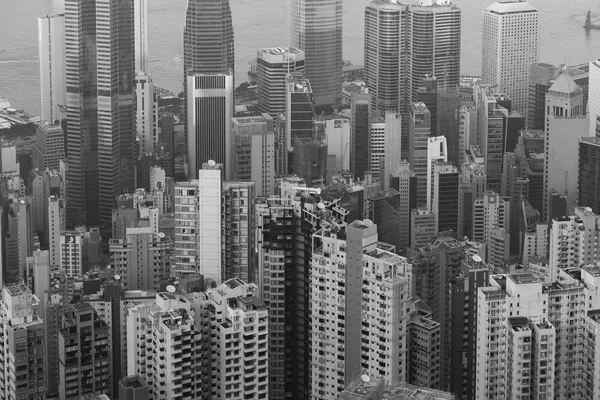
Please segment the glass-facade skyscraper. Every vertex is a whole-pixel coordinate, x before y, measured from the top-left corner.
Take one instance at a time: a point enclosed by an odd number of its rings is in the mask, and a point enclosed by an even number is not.
[[[335,104],[341,102],[342,66],[343,61],[342,53],[343,15],[342,0],[288,0],[289,45],[305,51],[305,74],[313,89],[313,99],[316,105]]]
[[[229,0],[189,0],[187,5],[184,33],[184,118],[189,178],[195,178],[201,165],[211,160],[223,164],[228,178],[230,172],[229,151],[232,112],[233,108],[234,68],[235,61],[233,28]],[[192,82],[196,87],[189,87]],[[193,104],[189,99],[195,99]]]
[[[133,104],[134,89],[133,82],[135,74],[134,61],[134,0],[113,1],[109,0],[65,0],[65,38],[67,105],[67,146],[68,178],[67,205],[71,223],[101,224],[109,232],[112,215],[112,209],[115,196],[127,189],[131,191],[135,190],[133,169],[134,155],[134,122]]]

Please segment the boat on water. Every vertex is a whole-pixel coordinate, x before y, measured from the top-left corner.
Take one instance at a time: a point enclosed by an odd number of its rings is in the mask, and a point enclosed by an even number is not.
[[[584,28],[589,30],[590,29],[600,30],[600,20],[598,20],[592,21],[591,16],[591,11],[588,11],[586,19],[584,26]]]

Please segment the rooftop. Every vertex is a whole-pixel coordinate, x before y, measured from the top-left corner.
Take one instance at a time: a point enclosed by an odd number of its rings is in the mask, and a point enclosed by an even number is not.
[[[579,139],[580,143],[582,142],[600,146],[600,138],[596,137],[586,136],[581,136]]]
[[[289,54],[294,54],[303,53],[303,51],[297,48],[293,47],[289,46],[291,47],[279,47],[265,48],[259,49],[259,53],[260,52],[273,55],[280,55],[288,53]]]
[[[567,73],[565,68],[549,89],[549,91],[567,94],[572,94],[578,92],[582,90],[575,82],[571,76]]]
[[[540,279],[528,273],[522,273],[518,274],[511,274],[507,276],[516,283],[519,284],[525,284],[538,283],[542,282]]]
[[[22,294],[31,293],[31,292],[27,286],[22,283],[16,283],[12,284],[6,284],[4,287],[11,296],[17,296]]]
[[[513,330],[518,331],[524,331],[529,330],[529,319],[526,317],[510,317],[509,316],[508,321]]]
[[[493,13],[498,14],[510,13],[527,12],[537,12],[537,9],[528,2],[520,0],[499,0],[486,8],[484,11]]]

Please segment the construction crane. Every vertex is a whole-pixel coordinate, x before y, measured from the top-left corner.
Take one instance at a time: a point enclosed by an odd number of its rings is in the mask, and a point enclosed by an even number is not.
[[[600,19],[598,20],[592,21],[591,18],[591,11],[588,11],[586,19],[584,26],[585,29],[590,30],[588,29],[593,29],[600,30],[600,23]]]

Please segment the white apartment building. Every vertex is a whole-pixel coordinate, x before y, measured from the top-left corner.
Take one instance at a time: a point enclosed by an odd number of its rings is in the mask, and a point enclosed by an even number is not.
[[[529,2],[521,0],[498,0],[483,11],[482,79],[482,83],[486,84],[497,85],[496,93],[506,93],[513,101],[512,105],[513,109],[520,112],[524,115],[527,110],[529,70],[530,65],[539,61],[539,12]]]
[[[529,273],[490,276],[490,286],[478,288],[477,325],[477,346],[476,399],[501,399],[544,398],[548,399],[593,398],[593,394],[586,382],[594,382],[599,372],[595,367],[595,358],[590,356],[589,345],[596,346],[587,331],[594,331],[593,315],[600,305],[600,265],[588,265],[578,269],[559,272],[556,280],[546,284]]]
[[[210,325],[212,341],[212,399],[268,399],[269,376],[268,369],[269,362],[268,335],[268,316],[269,312],[262,301],[257,298],[257,286],[253,284],[246,284],[240,280],[236,278],[226,281],[215,289],[207,293],[210,316]]]
[[[593,263],[600,259],[600,217],[592,212],[591,209],[579,207],[575,209],[575,215],[556,219],[551,222],[549,238],[548,237],[549,253],[549,269],[550,279],[555,279],[560,269],[579,267],[579,266]]]
[[[409,365],[411,322],[415,323],[415,328],[430,332],[440,325],[421,318],[411,319],[414,304],[411,294],[411,268],[406,259],[395,254],[392,246],[378,242],[377,226],[368,220],[361,221],[357,220],[348,225],[345,230],[328,224],[313,235],[313,250],[309,273],[311,278],[310,291],[310,324],[309,329],[312,352],[310,365],[311,399],[335,399],[348,384],[361,374],[380,377],[389,386],[408,380],[409,369],[418,367]],[[439,335],[433,345],[438,351],[426,368],[439,369]],[[420,355],[424,357],[430,352],[424,346]],[[429,336],[425,333],[417,335],[419,341]]]
[[[164,292],[156,294],[154,303],[139,305],[130,309],[127,318],[127,375],[140,374],[148,384],[152,398],[156,400],[204,399],[201,387],[197,383],[205,379],[205,366],[209,361],[204,358],[202,333],[196,329],[191,303],[182,296]]]

